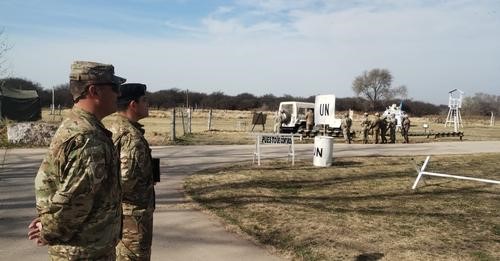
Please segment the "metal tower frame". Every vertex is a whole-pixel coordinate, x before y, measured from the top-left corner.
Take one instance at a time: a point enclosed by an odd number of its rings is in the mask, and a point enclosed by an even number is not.
[[[449,110],[445,124],[445,128],[449,125],[453,124],[454,130],[454,132],[458,132],[459,127],[463,128],[463,122],[462,120],[460,111],[462,103],[462,100],[464,92],[459,89],[454,89],[449,92]]]

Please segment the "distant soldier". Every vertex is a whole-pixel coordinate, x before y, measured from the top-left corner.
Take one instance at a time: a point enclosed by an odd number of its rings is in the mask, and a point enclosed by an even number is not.
[[[375,120],[373,121],[371,127],[369,128],[374,130],[375,144],[378,144],[379,142],[380,133],[381,125],[382,124],[381,121],[380,115],[377,111],[377,113],[375,113]]]
[[[275,118],[274,131],[275,133],[279,133],[281,125],[282,120],[281,117],[281,113],[278,111],[276,111]]]
[[[361,125],[363,133],[363,144],[367,144],[368,142],[368,134],[371,126],[371,122],[368,117],[368,113],[364,113],[364,117],[361,123]]]
[[[312,131],[314,124],[314,113],[312,109],[308,109],[308,110],[305,117],[306,123],[306,130],[310,132],[311,131]]]
[[[386,144],[387,143],[386,134],[387,134],[388,122],[385,115],[381,117],[380,126],[380,132],[381,142],[382,144]]]
[[[402,129],[401,129],[404,140],[403,144],[404,143],[409,143],[409,139],[408,137],[410,126],[410,121],[408,117],[409,116],[405,114],[402,121]]]
[[[74,105],[70,113],[62,122],[53,138],[49,149],[39,169],[35,179],[36,206],[39,218],[34,219],[29,226],[29,239],[36,241],[38,245],[49,244],[48,251],[51,260],[116,260],[115,247],[121,235],[121,190],[117,154],[111,138],[111,132],[107,130],[101,122],[102,118],[116,111],[120,85],[126,80],[114,75],[114,66],[93,62],[75,61],[71,67],[69,89],[73,97]]]
[[[346,143],[350,144],[352,139],[351,136],[351,132],[352,120],[349,116],[347,112],[345,115],[344,113],[344,118],[342,119],[341,126],[343,133],[344,138]]]
[[[397,121],[395,117],[395,114],[391,114],[389,119],[388,126],[390,134],[390,143],[395,143],[396,139],[396,133]]]
[[[113,133],[113,141],[120,155],[121,170],[122,202],[123,217],[122,238],[116,249],[117,260],[150,260],[153,228],[153,213],[155,209],[155,197],[153,167],[153,161],[150,147],[144,136],[143,126],[138,121],[148,116],[148,102],[145,96],[146,92],[146,85],[134,83],[120,85],[121,95],[118,99],[118,114],[110,129]]]

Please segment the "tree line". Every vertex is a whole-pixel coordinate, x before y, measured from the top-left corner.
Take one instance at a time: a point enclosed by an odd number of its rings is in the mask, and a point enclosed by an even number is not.
[[[278,109],[280,101],[291,101],[314,102],[316,96],[302,97],[298,97],[290,95],[276,96],[272,94],[266,94],[261,96],[257,96],[249,93],[243,93],[236,95],[229,95],[219,91],[213,92],[209,94],[171,88],[173,89],[162,90],[146,93],[150,104],[153,109],[167,109],[175,107],[184,107],[188,106],[195,109],[251,110],[266,111],[274,111]],[[416,116],[446,114],[448,110],[447,105],[435,105],[430,103],[408,99],[397,99],[390,96],[380,99],[374,102],[366,97],[354,97],[336,98],[336,111],[346,111],[350,109],[357,111],[368,112],[383,111],[387,107],[393,104],[402,105],[403,109],[411,115]],[[463,115],[488,115],[491,111],[497,115],[500,111],[500,96],[479,93],[474,96],[465,98],[463,104]],[[31,90],[36,90],[39,95],[42,107],[50,107],[52,100],[52,89],[43,88],[40,84],[26,79],[18,78],[5,78],[0,80],[4,85],[20,89]],[[61,84],[54,87],[54,98],[56,107],[68,108],[73,105],[72,97],[69,90],[69,84]]]

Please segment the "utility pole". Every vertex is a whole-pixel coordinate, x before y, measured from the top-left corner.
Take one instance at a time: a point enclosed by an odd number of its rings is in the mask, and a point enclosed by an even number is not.
[[[172,109],[172,113],[171,130],[171,138],[172,142],[175,142],[176,138],[176,127],[175,118],[176,114],[175,107]]]

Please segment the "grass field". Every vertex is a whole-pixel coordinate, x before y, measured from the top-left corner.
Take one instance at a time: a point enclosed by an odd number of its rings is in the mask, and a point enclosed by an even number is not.
[[[275,161],[266,163],[264,167],[257,168],[246,164],[234,165],[228,167],[203,171],[186,179],[185,186],[187,193],[209,211],[222,218],[232,230],[247,234],[260,243],[272,246],[284,255],[290,255],[297,260],[402,260],[500,260],[500,194],[498,185],[431,177],[425,177],[416,190],[410,190],[417,174],[415,167],[424,157],[416,157],[417,163],[411,157],[358,157],[337,159],[331,168],[315,168],[308,162],[301,162],[291,168],[284,162]],[[500,154],[482,154],[478,155],[448,156],[433,156],[427,170],[431,171],[500,180]]]
[[[147,140],[153,145],[184,144],[182,145],[199,144],[250,144],[254,143],[251,120],[252,116],[252,111],[235,111],[213,110],[212,118],[211,131],[208,130],[208,110],[197,110],[192,113],[192,133],[188,135],[187,122],[187,116],[184,111],[184,129],[182,123],[182,109],[178,109],[176,115],[176,142],[171,141],[171,132],[172,112],[163,110],[150,110],[150,117],[144,119],[139,122],[145,125]],[[410,142],[415,143],[428,142],[432,142],[444,140],[460,140],[456,137],[443,137],[434,139],[434,135],[427,139],[423,132],[451,132],[452,128],[445,128],[443,123],[442,123],[444,116],[428,116],[430,117],[411,118],[412,124],[410,132],[411,133],[420,135],[410,137]],[[493,127],[489,126],[489,117],[480,117],[464,118],[464,119],[464,128],[459,130],[465,133],[464,140],[500,140],[500,123]],[[49,115],[48,110],[44,110],[42,114],[42,121],[58,123],[69,110],[62,111],[62,116],[56,115]],[[361,143],[360,125],[361,119],[361,114],[355,114],[353,124],[353,128],[356,132],[355,143]],[[273,112],[263,112],[268,114],[264,132],[272,132],[274,125],[274,116]],[[105,125],[109,125],[113,120],[114,116],[112,115],[105,118],[103,121]],[[262,126],[255,126],[254,132],[262,132]],[[397,138],[398,142],[402,142],[402,138],[398,133]],[[430,127],[425,131],[422,124],[426,124]],[[304,142],[314,142],[310,138]],[[341,137],[335,142],[342,142]]]

